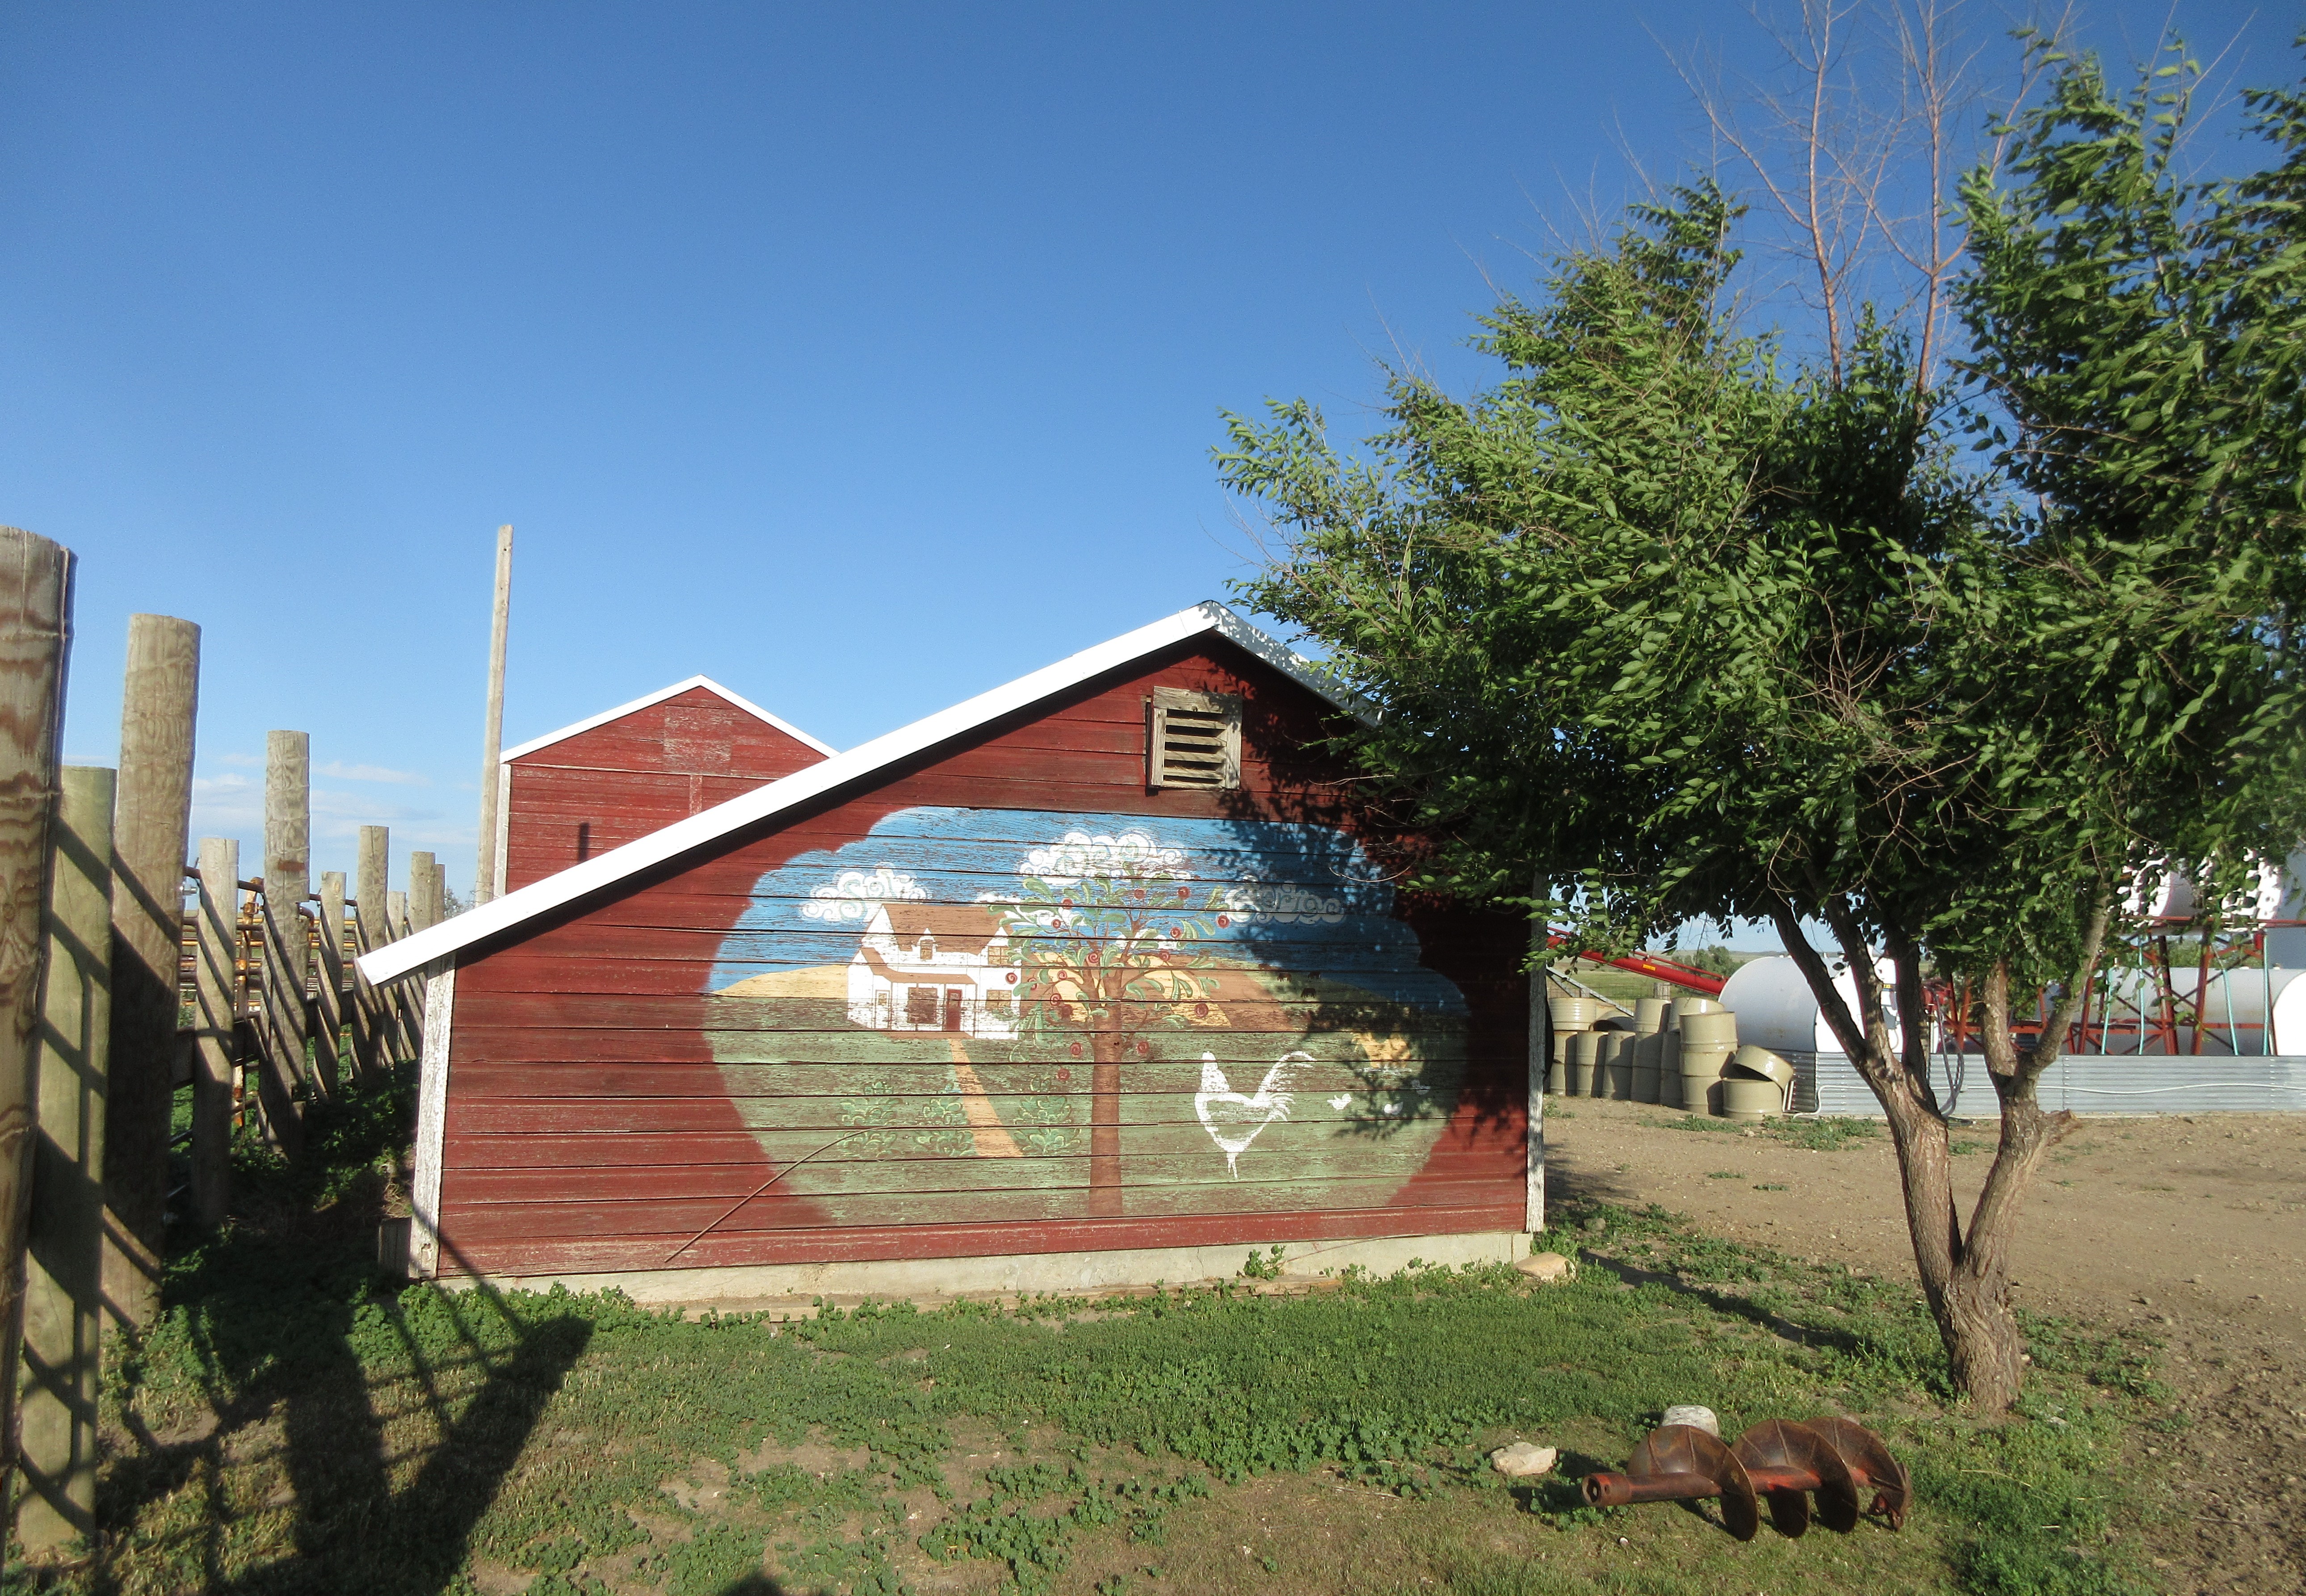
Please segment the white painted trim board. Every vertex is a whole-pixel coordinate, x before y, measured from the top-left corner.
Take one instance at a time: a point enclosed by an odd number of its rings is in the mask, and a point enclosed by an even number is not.
[[[453,963],[443,959],[430,971],[425,991],[413,1188],[411,1195],[412,1224],[410,1259],[414,1276],[432,1278],[439,1274],[439,1224],[456,974]]]

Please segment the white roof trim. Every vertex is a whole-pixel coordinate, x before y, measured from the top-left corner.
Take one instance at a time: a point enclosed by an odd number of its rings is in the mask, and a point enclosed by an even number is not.
[[[875,772],[1174,643],[1210,631],[1224,636],[1359,718],[1374,718],[1365,703],[1342,689],[1318,667],[1213,601],[1198,605],[1079,653],[523,887],[364,955],[357,966],[371,982],[382,983],[420,969],[432,960],[585,896],[741,828],[868,776]]]
[[[704,687],[739,709],[828,756],[839,752],[834,748],[700,673],[629,702],[596,714],[504,751],[499,757],[504,763],[531,754],[555,743],[610,722],[696,687]]]

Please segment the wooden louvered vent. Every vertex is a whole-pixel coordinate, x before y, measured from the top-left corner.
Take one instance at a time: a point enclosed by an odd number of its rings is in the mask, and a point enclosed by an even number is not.
[[[1191,787],[1232,789],[1240,786],[1240,755],[1243,700],[1238,696],[1157,687],[1146,701],[1148,718],[1148,786],[1152,788]]]

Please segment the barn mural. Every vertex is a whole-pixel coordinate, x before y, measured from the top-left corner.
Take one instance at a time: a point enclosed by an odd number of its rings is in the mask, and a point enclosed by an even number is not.
[[[841,1225],[1268,1213],[1384,1208],[1425,1163],[1456,1106],[1466,1070],[1467,1003],[1456,986],[1422,964],[1417,935],[1396,914],[1393,886],[1352,837],[1316,824],[920,806],[884,816],[860,840],[795,858],[760,875],[708,978],[707,1039],[729,1093],[765,1156],[789,1170],[780,1183]]]

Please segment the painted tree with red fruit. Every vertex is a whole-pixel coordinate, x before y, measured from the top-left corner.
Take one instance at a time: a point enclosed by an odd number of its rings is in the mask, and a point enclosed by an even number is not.
[[[1163,849],[1141,832],[1114,838],[1073,834],[1029,855],[1016,897],[997,902],[1020,964],[1020,1011],[1023,1031],[1058,1042],[1067,1056],[1090,1063],[1089,1211],[1092,1216],[1119,1216],[1125,1209],[1122,1171],[1121,1102],[1124,1065],[1150,1058],[1153,1028],[1193,1023],[1197,1005],[1205,1015],[1220,989],[1204,943],[1233,921],[1222,891],[1194,880],[1180,850]]]

